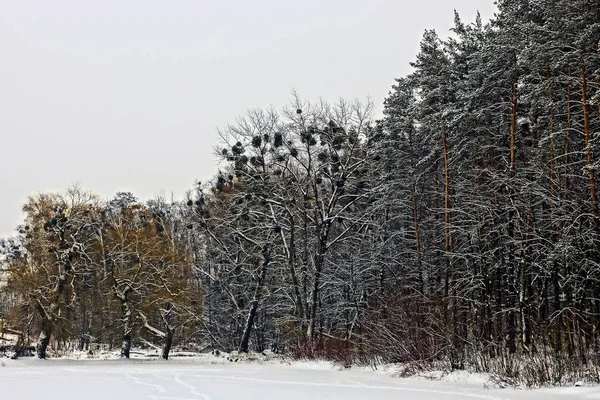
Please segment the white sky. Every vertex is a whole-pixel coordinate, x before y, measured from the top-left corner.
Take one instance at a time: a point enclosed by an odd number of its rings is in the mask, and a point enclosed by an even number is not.
[[[199,179],[208,179],[216,170],[216,159],[211,152],[217,141],[216,127],[223,127],[250,108],[286,105],[293,88],[308,100],[371,97],[379,109],[395,78],[406,74],[418,48],[420,38],[425,28],[434,28],[444,37],[453,23],[453,9],[457,9],[465,21],[473,20],[478,8],[486,22],[496,9],[491,0],[309,0],[297,1],[279,0],[230,1],[172,0],[0,0],[0,212],[0,236],[10,235],[21,219],[21,207],[28,195],[48,191],[62,191],[75,182],[107,199],[118,191],[130,191],[143,200],[172,192],[177,199]]]

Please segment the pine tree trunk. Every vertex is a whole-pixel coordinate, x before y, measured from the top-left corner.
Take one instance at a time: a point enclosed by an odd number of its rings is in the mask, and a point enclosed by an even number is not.
[[[514,241],[515,239],[515,225],[513,205],[513,200],[515,195],[514,180],[516,169],[516,144],[517,122],[517,114],[518,104],[516,83],[514,83],[512,88],[510,137],[510,161],[509,192],[510,202],[508,216],[508,235],[511,242],[509,246],[508,255],[509,260],[508,265],[508,272],[506,286],[508,292],[507,302],[509,306],[508,319],[507,323],[508,327],[508,349],[511,354],[516,352],[517,319],[516,318],[515,308],[517,305],[518,294],[514,289],[519,285],[514,281],[517,277],[517,263],[514,255],[515,251]]]
[[[448,147],[446,125],[444,121],[442,123],[442,141],[444,164],[444,248],[445,252],[444,259],[445,263],[444,278],[444,302],[443,300],[444,323],[448,329],[447,334],[455,337],[456,320],[455,307],[451,307],[450,290],[452,273],[451,268],[450,254],[451,250],[450,211],[450,189],[449,166]],[[452,308],[451,320],[448,315],[448,310]],[[448,344],[453,344],[454,340],[450,339]]]
[[[449,164],[448,145],[446,124],[443,122],[442,129],[442,135],[444,159],[444,211],[445,233],[446,268],[446,280],[445,295],[448,296],[449,292],[449,283],[451,274],[450,255],[452,244],[450,225],[451,221],[450,208],[450,183]]]
[[[516,166],[516,142],[517,120],[517,93],[516,82],[512,89],[511,114],[510,139],[510,168],[511,174],[515,174],[514,173]]]
[[[564,156],[564,183],[563,196],[566,201],[568,197],[570,183],[569,176],[569,157],[571,137],[572,125],[572,110],[571,106],[572,102],[572,88],[569,83],[567,91],[567,128],[565,133]],[[569,66],[569,71],[568,73],[570,79],[571,77],[571,69]],[[567,203],[565,200],[565,204]]]
[[[415,239],[415,247],[417,259],[417,263],[419,271],[419,281],[421,294],[424,295],[426,294],[425,290],[426,290],[425,286],[424,277],[422,266],[421,245],[420,233],[419,222],[419,213],[417,197],[416,192],[416,183],[413,183],[412,187],[413,219],[414,223]]]
[[[553,274],[552,281],[554,293],[554,310],[560,317],[556,322],[555,332],[554,339],[554,348],[556,352],[561,353],[563,348],[562,331],[563,326],[562,313],[560,313],[561,305],[560,296],[561,292],[560,287],[558,271]]]
[[[556,164],[556,158],[557,154],[555,140],[553,136],[554,130],[554,113],[551,109],[548,125],[549,131],[550,137],[551,135],[550,142],[550,188],[551,196],[554,197],[556,191],[555,186],[555,182],[560,182],[560,175],[557,171]],[[553,85],[552,85],[550,65],[548,63],[547,68],[547,72],[548,94],[550,104],[552,104],[554,100]],[[551,208],[551,215],[553,215],[553,211]],[[554,221],[553,216],[550,220]],[[554,228],[554,222],[553,225]]]
[[[385,295],[385,282],[386,278],[385,269],[386,267],[384,263],[381,263],[379,270],[379,295],[381,298],[381,308],[384,312],[384,317],[386,312]],[[389,210],[389,207],[386,207],[384,213],[384,219],[383,223],[384,229],[382,239],[381,237],[382,244],[386,243],[388,239]],[[378,239],[373,239],[372,243],[373,247]]]
[[[596,185],[594,169],[594,159],[591,145],[590,126],[590,116],[588,100],[587,85],[587,72],[585,64],[582,59],[581,80],[582,78],[582,102],[584,117],[584,131],[587,160],[589,171],[590,197],[591,197],[594,216],[594,226],[597,231],[599,228],[599,214],[596,190]]]

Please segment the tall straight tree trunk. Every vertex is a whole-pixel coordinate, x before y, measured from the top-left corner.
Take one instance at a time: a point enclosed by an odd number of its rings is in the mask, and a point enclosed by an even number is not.
[[[591,197],[594,216],[594,226],[597,231],[599,227],[599,214],[596,190],[596,183],[594,169],[594,159],[591,145],[590,126],[590,117],[587,88],[587,72],[585,64],[582,58],[581,78],[582,82],[582,102],[584,118],[584,131],[587,160],[589,171],[590,197]]]
[[[517,120],[517,93],[516,82],[513,86],[511,93],[512,100],[511,101],[511,114],[510,137],[510,164],[511,178],[513,177],[516,166],[516,142]]]
[[[559,280],[559,276],[558,271],[554,271],[552,278],[552,281],[554,293],[554,312],[560,312],[561,308],[561,302],[560,298],[561,292]],[[556,325],[554,339],[554,343],[555,351],[560,353],[563,349],[562,332],[562,328],[563,321],[561,317],[560,319],[556,321]],[[562,312],[558,314],[562,316]]]
[[[381,298],[381,307],[384,311],[385,316],[385,306],[386,308],[385,299],[385,282],[386,278],[385,269],[386,268],[385,263],[381,263],[379,270],[379,294]],[[384,213],[384,219],[383,223],[384,229],[383,235],[381,239],[382,243],[382,246],[384,246],[388,239],[389,210],[389,207],[386,207]],[[375,245],[375,239],[372,244]]]
[[[564,194],[565,204],[568,199],[568,195],[570,183],[569,176],[569,158],[571,137],[572,125],[572,110],[571,106],[572,102],[572,88],[570,82],[567,89],[567,129],[565,133],[564,156]],[[569,78],[569,83],[571,76],[571,68],[570,66],[568,74]]]
[[[303,211],[302,215],[303,221],[303,261],[301,265],[301,274],[302,288],[303,298],[306,300],[304,306],[309,315],[308,292],[308,275],[309,253],[309,234],[308,230],[309,212],[309,207],[308,198],[305,194],[303,204]],[[306,190],[308,194],[308,186]]]
[[[453,243],[451,229],[451,189],[449,159],[449,154],[448,135],[446,121],[442,119],[442,141],[444,164],[444,237],[445,259],[445,272],[444,293],[445,297],[444,316],[445,324],[449,329],[450,321],[447,315],[449,307],[451,310],[451,324],[452,328],[447,330],[451,337],[450,343],[453,349],[451,356],[452,368],[462,368],[459,354],[462,344],[459,338],[459,328],[458,301],[453,288],[453,267],[451,251],[452,253]],[[445,104],[442,99],[442,106]]]
[[[445,121],[442,121],[442,139],[444,162],[444,239],[445,257],[445,273],[444,292],[446,304],[445,309],[445,314],[452,303],[452,338],[453,348],[456,349],[457,325],[457,316],[456,299],[450,299],[450,288],[452,284],[452,268],[451,255],[452,245],[451,228],[450,226],[451,222],[450,205],[451,207],[450,192],[449,151],[448,145],[447,128]],[[445,322],[448,327],[449,320],[446,316]]]
[[[517,321],[515,311],[517,293],[515,293],[517,270],[515,255],[515,226],[513,204],[515,195],[514,180],[516,173],[516,143],[518,102],[517,97],[517,84],[515,80],[511,92],[511,113],[510,136],[510,160],[509,183],[509,196],[510,200],[508,216],[508,235],[510,240],[508,254],[509,261],[508,264],[508,274],[506,278],[506,287],[508,291],[508,295],[507,302],[509,306],[508,319],[508,348],[511,354],[516,352],[516,347]]]
[[[254,323],[255,318],[262,295],[262,293],[270,261],[270,255],[268,247],[265,245],[262,249],[263,261],[251,304],[239,348],[239,352],[247,353],[248,351],[249,341]]]
[[[313,282],[313,286],[311,294],[311,306],[310,319],[307,334],[308,339],[313,341],[316,337],[316,323],[318,303],[318,294],[320,283],[320,277],[322,270],[326,249],[327,239],[327,235],[322,228],[318,243],[317,254],[315,258],[315,272]]]
[[[415,239],[415,246],[417,258],[417,263],[419,271],[420,289],[422,295],[425,295],[425,287],[424,276],[422,268],[422,263],[420,231],[419,224],[419,212],[417,196],[416,191],[416,183],[413,183],[412,187],[413,219],[414,223]]]
[[[556,163],[556,154],[557,156],[555,140],[553,136],[554,130],[554,113],[551,109],[548,125],[550,136],[551,136],[550,141],[551,160],[550,165],[550,175],[551,195],[554,196],[555,194],[555,181],[559,181],[557,176]],[[547,68],[547,73],[548,95],[550,103],[552,105],[554,98],[551,72],[550,67],[548,63]]]
[[[296,304],[296,311],[301,320],[304,320],[306,314],[305,309],[306,304],[302,297],[299,283],[295,267],[296,261],[296,247],[295,224],[293,214],[288,210],[288,215],[290,222],[290,235],[289,244],[286,243],[285,236],[283,229],[281,231],[281,237],[287,253],[288,264],[290,272]]]
[[[451,223],[450,206],[450,185],[449,162],[447,132],[446,124],[442,121],[442,138],[444,162],[444,214],[445,250],[446,254],[445,261],[446,266],[445,277],[445,297],[449,297],[449,289],[451,277],[451,268],[450,255],[452,244],[450,224]]]
[[[563,196],[563,211],[564,215],[569,215],[569,194],[570,190],[569,167],[570,153],[572,130],[572,88],[571,84],[572,70],[569,65],[568,70],[569,83],[567,89],[567,128],[565,134],[564,153],[564,167],[563,171],[564,177],[562,198]],[[562,338],[561,333],[562,323],[562,313],[560,313],[561,318],[558,322],[559,326],[555,336],[554,344],[558,349],[562,348]],[[558,267],[552,275],[552,285],[555,292],[555,296],[559,296],[558,291],[560,289],[558,279]],[[565,255],[564,262],[564,267],[568,277],[570,274],[569,261]],[[579,335],[575,330],[575,326],[573,326],[571,335]],[[555,302],[560,307],[560,297],[555,298]],[[548,300],[545,300],[546,305],[545,310],[549,309]],[[546,319],[544,315],[542,319]]]
[[[320,279],[325,260],[325,256],[327,251],[327,244],[333,220],[324,218],[318,226],[317,232],[319,233],[316,252],[316,256],[314,260],[315,267],[315,271],[311,296],[311,303],[310,318],[307,332],[307,336],[312,342],[316,337],[316,324],[318,304],[318,295],[320,284]],[[317,212],[315,212],[315,220],[317,221],[319,217]]]

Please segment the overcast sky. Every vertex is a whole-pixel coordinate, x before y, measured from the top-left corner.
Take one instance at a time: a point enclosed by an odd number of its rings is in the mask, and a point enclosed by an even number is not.
[[[493,0],[253,0],[222,1],[94,0],[0,0],[0,221],[0,236],[8,236],[22,219],[21,207],[27,196],[39,192],[64,190],[75,182],[107,199],[118,191],[131,191],[142,199],[174,193],[177,199],[199,179],[208,179],[216,170],[216,160],[211,151],[217,140],[216,131],[250,108],[287,105],[291,89],[296,89],[304,99],[371,98],[381,111],[381,103],[396,78],[408,73],[424,29],[433,28],[446,37],[453,20],[453,9],[457,9],[465,21],[474,19],[478,8],[486,21],[493,16]]]

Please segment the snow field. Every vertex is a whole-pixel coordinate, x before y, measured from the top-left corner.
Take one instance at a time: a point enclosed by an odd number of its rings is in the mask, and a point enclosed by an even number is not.
[[[4,366],[0,366],[0,391],[3,399],[28,400],[78,399],[93,400],[142,400],[225,400],[229,399],[294,400],[316,399],[338,400],[378,399],[465,400],[472,399],[499,400],[542,399],[546,400],[571,399],[600,399],[600,389],[596,387],[576,387],[534,390],[484,388],[481,377],[453,376],[454,381],[407,378],[400,379],[388,376],[388,371],[380,373],[358,369],[341,370],[326,362],[296,362],[288,365],[271,362],[263,364],[249,363],[229,363],[207,358],[190,358],[166,361],[150,360],[74,360],[70,359],[48,360],[23,359],[2,361]]]

